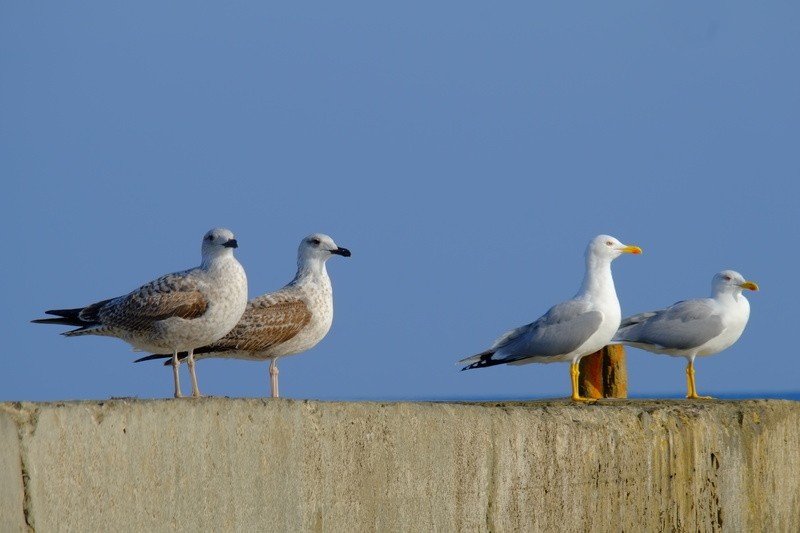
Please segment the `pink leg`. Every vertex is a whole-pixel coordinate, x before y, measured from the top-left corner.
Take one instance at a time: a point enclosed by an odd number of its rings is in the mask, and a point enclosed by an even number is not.
[[[277,365],[277,358],[272,358],[270,363],[269,372],[271,380],[271,397],[275,398],[279,397],[278,375],[279,373]]]
[[[174,381],[174,389],[175,387],[174,396],[175,398],[179,398],[183,397],[180,387],[179,372],[180,362],[178,358],[178,353],[176,349],[173,353],[172,362]]]
[[[195,371],[195,363],[194,359],[193,350],[189,350],[187,360],[187,362],[189,369],[192,382],[192,397],[200,397],[202,396],[200,392]]]

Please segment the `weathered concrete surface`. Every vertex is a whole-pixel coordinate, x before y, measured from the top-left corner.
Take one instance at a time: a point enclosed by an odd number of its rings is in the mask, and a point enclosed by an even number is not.
[[[26,531],[26,526],[23,512],[24,506],[24,491],[19,441],[19,437],[17,433],[17,427],[10,417],[4,416],[0,413],[0,532]]]
[[[470,532],[603,531],[800,531],[800,403],[787,401],[650,401],[604,400],[590,406],[560,401],[505,404],[362,403],[209,398],[194,400],[122,400],[44,404],[0,403],[0,530],[73,531],[348,531]]]

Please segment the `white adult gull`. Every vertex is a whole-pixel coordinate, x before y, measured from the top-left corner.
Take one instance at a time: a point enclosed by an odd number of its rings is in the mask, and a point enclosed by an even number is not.
[[[749,319],[750,309],[749,303],[743,294],[743,290],[759,291],[758,285],[751,281],[746,281],[740,273],[732,270],[724,270],[714,275],[712,282],[712,294],[710,298],[684,300],[664,309],[638,314],[625,318],[611,344],[622,344],[661,354],[686,358],[688,362],[686,370],[688,399],[709,399],[709,396],[699,396],[696,389],[694,363],[695,358],[713,355],[722,351],[734,344],[741,336]]]
[[[279,397],[278,371],[277,362],[280,357],[294,355],[311,349],[325,337],[331,327],[333,316],[332,285],[326,269],[326,261],[334,255],[350,257],[351,253],[348,249],[339,247],[330,236],[318,232],[304,238],[298,247],[297,271],[293,280],[277,291],[259,296],[249,301],[246,309],[238,324],[224,337],[215,342],[195,350],[196,359],[215,357],[262,361],[270,359],[271,397]],[[135,361],[167,358],[167,354],[154,354]]]
[[[641,249],[636,246],[623,244],[615,238],[607,235],[599,235],[590,241],[585,251],[586,269],[582,285],[575,297],[552,307],[536,321],[509,331],[497,339],[489,349],[460,361],[468,364],[463,370],[506,364],[518,365],[534,363],[570,362],[572,401],[588,401],[578,394],[579,359],[603,348],[610,341],[620,324],[621,312],[612,277],[611,262],[624,253],[641,254]]]
[[[245,271],[232,252],[239,245],[231,230],[216,227],[205,234],[202,241],[200,266],[187,270],[165,275],[123,296],[105,300],[81,308],[50,310],[45,313],[59,317],[32,320],[36,323],[70,325],[78,328],[61,334],[68,336],[95,335],[116,337],[130,344],[138,351],[163,351],[171,353],[174,377],[175,397],[181,397],[178,353],[187,352],[192,385],[192,396],[199,397],[200,393],[195,372],[193,350],[217,340],[229,332],[236,324],[244,312],[247,301],[247,281]]]

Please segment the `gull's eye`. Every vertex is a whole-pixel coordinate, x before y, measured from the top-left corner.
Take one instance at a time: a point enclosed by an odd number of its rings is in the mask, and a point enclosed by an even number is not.
[[[609,246],[613,246],[614,243],[611,241],[606,241],[606,245]]]
[[[731,281],[732,279],[732,277],[728,275],[723,276],[723,278],[725,281]]]
[[[311,241],[312,244],[316,246],[320,245],[321,241],[319,238],[313,238]]]

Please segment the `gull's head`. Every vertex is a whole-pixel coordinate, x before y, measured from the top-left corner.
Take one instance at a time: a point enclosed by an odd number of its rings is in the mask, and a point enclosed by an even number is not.
[[[301,242],[298,251],[298,261],[302,263],[313,260],[325,261],[333,255],[340,255],[346,257],[350,257],[351,253],[348,249],[338,246],[330,236],[320,233],[314,233],[304,238]]]
[[[756,282],[748,281],[738,272],[731,270],[724,270],[714,275],[712,282],[712,290],[713,294],[726,293],[740,294],[744,289],[755,291],[760,290]]]
[[[219,256],[225,254],[232,254],[232,249],[238,247],[238,243],[233,233],[229,230],[225,228],[215,228],[208,231],[203,238],[201,250],[201,254],[204,259]]]
[[[624,244],[614,237],[607,235],[599,235],[592,239],[587,247],[586,254],[588,260],[591,257],[611,261],[616,258],[625,253],[637,254],[641,254],[642,250],[638,246],[628,245]]]

